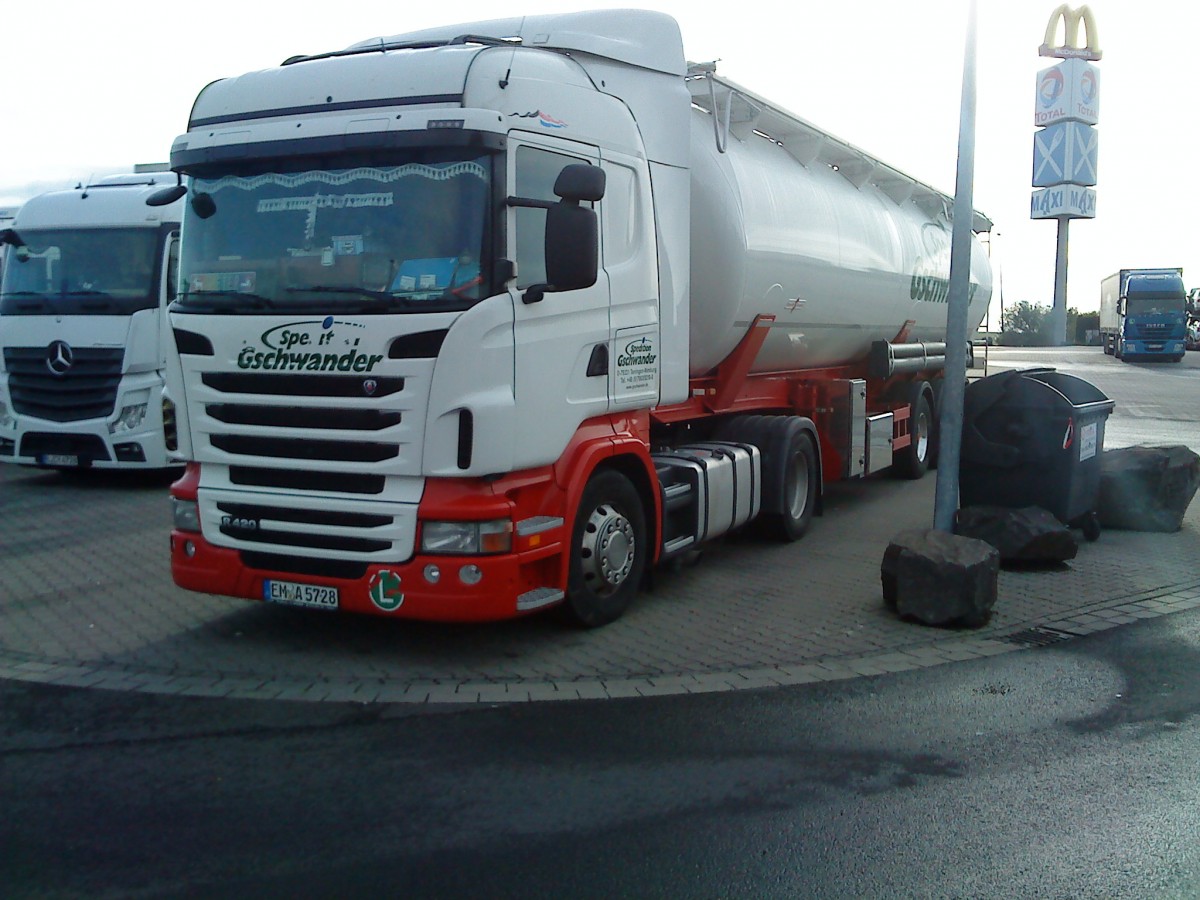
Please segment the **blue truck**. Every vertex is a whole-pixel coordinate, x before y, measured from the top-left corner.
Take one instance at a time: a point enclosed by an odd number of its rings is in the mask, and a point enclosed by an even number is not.
[[[1151,269],[1123,269],[1101,281],[1100,330],[1104,352],[1123,360],[1167,360],[1178,362],[1185,356],[1187,336],[1187,292],[1184,286],[1181,268],[1155,268]]]

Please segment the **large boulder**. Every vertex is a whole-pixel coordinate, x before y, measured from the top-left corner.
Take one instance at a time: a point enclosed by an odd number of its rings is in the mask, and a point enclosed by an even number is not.
[[[959,510],[956,521],[955,534],[985,541],[998,550],[1002,563],[1044,563],[1063,562],[1075,558],[1078,552],[1078,544],[1069,528],[1048,511],[1036,506],[1014,509],[991,506],[975,506]]]
[[[1157,532],[1172,532],[1180,529],[1186,511],[1200,484],[1200,456],[1185,445],[1155,447],[1139,446],[1103,451],[1100,462],[1101,472],[1098,511],[1101,526],[1108,528]]]
[[[895,537],[886,549],[881,567],[881,576],[885,603],[902,617],[914,619],[929,625],[979,627],[986,624],[997,596],[1000,553],[987,542],[933,529],[919,529],[902,532]]]

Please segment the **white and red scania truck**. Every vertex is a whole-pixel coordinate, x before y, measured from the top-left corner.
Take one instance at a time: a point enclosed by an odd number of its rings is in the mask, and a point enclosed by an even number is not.
[[[497,620],[561,604],[586,626],[609,622],[625,611],[648,567],[750,522],[784,541],[803,535],[828,483],[891,469],[918,478],[931,460],[945,346],[952,199],[684,57],[678,25],[665,14],[615,10],[480,22],[378,39],[208,85],[195,100],[188,129],[172,145],[171,168],[189,178],[178,297],[170,310],[178,363],[170,378],[187,470],[173,488],[172,568],[176,584],[202,592],[427,620]],[[976,327],[989,303],[992,275],[979,240],[972,248],[969,319]],[[975,213],[973,232],[987,232],[991,222]]]
[[[0,282],[0,462],[59,469],[157,469],[179,465],[171,456],[175,439],[172,406],[163,394],[166,359],[172,343],[164,309],[174,294],[182,201],[158,208],[147,207],[145,200],[175,180],[152,164],[130,174],[105,176],[68,190],[46,192],[24,202],[0,237],[6,260]]]

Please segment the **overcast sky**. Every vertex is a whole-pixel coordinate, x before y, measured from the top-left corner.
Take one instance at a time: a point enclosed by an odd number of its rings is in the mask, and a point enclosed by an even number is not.
[[[133,163],[166,161],[173,138],[185,130],[193,98],[211,80],[277,65],[289,56],[338,49],[362,39],[437,25],[544,12],[639,5],[592,0],[556,5],[537,0],[460,0],[452,4],[343,0],[339,2],[216,0],[184,5],[117,0],[105,3],[43,0],[7,4],[0,25],[0,61],[7,79],[0,97],[0,206],[13,205],[43,190],[67,187],[94,174],[127,171]],[[967,6],[966,0],[824,0],[820,2],[661,0],[640,5],[672,14],[680,22],[686,54],[693,61],[719,59],[718,72],[940,190],[954,192]],[[1192,170],[1199,158],[1196,41],[1200,33],[1200,4],[1185,0],[1097,0],[1091,3],[1102,45],[1097,217],[1071,223],[1068,305],[1086,311],[1098,308],[1100,278],[1122,267],[1183,266],[1188,285],[1200,287],[1200,231],[1191,214],[1200,207],[1200,186]],[[1005,302],[1053,300],[1056,224],[1029,220],[1036,74],[1058,61],[1037,56],[1054,0],[979,0],[975,206],[993,219]],[[998,291],[991,317],[999,317]]]

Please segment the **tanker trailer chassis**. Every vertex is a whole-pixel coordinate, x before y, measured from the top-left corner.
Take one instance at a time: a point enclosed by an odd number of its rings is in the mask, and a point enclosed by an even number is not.
[[[694,379],[691,401],[651,413],[652,456],[658,478],[662,516],[660,560],[671,558],[751,521],[765,537],[791,542],[803,536],[814,514],[820,514],[824,483],[868,476],[890,468],[898,477],[920,478],[932,463],[936,454],[935,408],[945,356],[945,343],[875,343],[868,365],[869,377],[851,367],[760,375],[749,375],[750,365],[774,317],[758,316],[738,347],[709,379]]]

